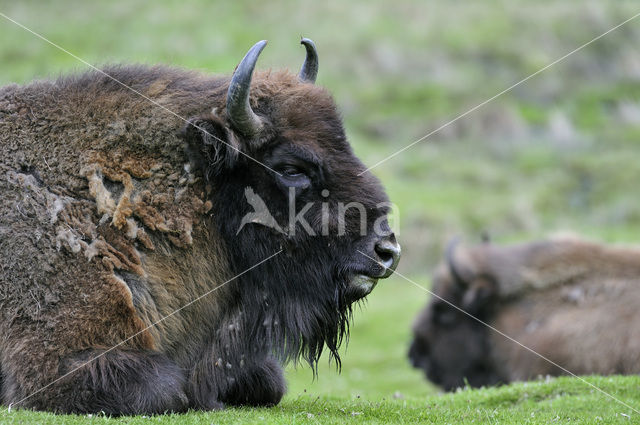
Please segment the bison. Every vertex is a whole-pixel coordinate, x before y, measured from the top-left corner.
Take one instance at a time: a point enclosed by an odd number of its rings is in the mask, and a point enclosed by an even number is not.
[[[488,243],[472,246],[451,243],[447,251],[446,262],[438,267],[433,280],[433,296],[429,304],[418,316],[413,326],[414,338],[409,351],[409,358],[414,366],[423,370],[430,380],[449,391],[466,384],[476,387],[527,380],[540,376],[567,374],[630,374],[640,372],[640,329],[635,325],[640,318],[640,249],[609,246],[571,237],[562,236],[535,242],[509,246],[498,246]],[[496,329],[491,329],[470,315]]]
[[[150,414],[189,409],[217,409],[229,405],[277,405],[286,390],[282,367],[286,361],[304,359],[314,367],[325,346],[339,365],[338,348],[348,332],[352,304],[367,295],[379,280],[392,274],[401,252],[387,218],[391,206],[379,181],[365,170],[348,143],[337,108],[328,92],[314,84],[319,63],[313,41],[302,39],[307,57],[299,74],[283,71],[252,72],[266,41],[253,45],[230,78],[163,66],[121,65],[24,85],[9,85],[0,89],[0,399],[5,405],[64,413]],[[253,208],[258,204],[268,209],[269,222],[242,219],[262,215]]]

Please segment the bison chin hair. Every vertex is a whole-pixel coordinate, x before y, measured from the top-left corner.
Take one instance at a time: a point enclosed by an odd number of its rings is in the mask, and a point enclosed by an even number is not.
[[[343,341],[348,339],[349,327],[352,314],[352,304],[345,296],[348,281],[346,276],[337,279],[326,273],[319,274],[316,270],[315,275],[299,276],[285,276],[275,286],[273,280],[264,281],[264,273],[257,273],[242,282],[237,288],[243,292],[236,295],[240,300],[239,308],[244,337],[235,341],[241,352],[247,353],[270,352],[283,363],[292,361],[296,363],[302,359],[308,363],[316,374],[318,361],[326,347],[329,351],[330,360],[335,362],[337,369],[340,370],[341,362],[338,351]],[[286,270],[286,265],[277,266],[277,256],[266,275],[271,276],[277,269]]]
[[[335,362],[337,369],[341,369],[341,362],[338,350],[344,340],[348,339],[349,326],[352,314],[351,304],[344,301],[343,296],[344,290],[340,287],[336,287],[332,298],[323,300],[316,299],[312,300],[293,302],[284,298],[265,309],[264,303],[257,307],[256,315],[259,320],[252,320],[253,326],[250,341],[263,341],[267,344],[272,344],[271,349],[275,356],[284,363],[291,361],[295,363],[302,359],[310,365],[315,375],[317,371],[317,365],[325,347],[329,350],[330,359]]]

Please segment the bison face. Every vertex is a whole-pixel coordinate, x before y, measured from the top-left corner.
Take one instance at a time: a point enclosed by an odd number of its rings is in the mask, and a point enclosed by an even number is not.
[[[501,381],[492,364],[488,350],[488,341],[487,328],[441,301],[434,301],[422,314],[415,324],[413,329],[414,337],[409,350],[409,358],[413,366],[423,370],[428,379],[448,391],[454,390],[467,384],[474,387],[496,384]]]
[[[433,285],[434,296],[428,306],[418,317],[413,327],[414,338],[409,350],[409,359],[414,367],[422,369],[429,380],[441,386],[448,391],[468,384],[474,387],[498,384],[501,380],[497,367],[493,363],[489,341],[488,328],[470,315],[486,322],[491,313],[493,292],[493,284],[490,277],[482,274],[474,260],[473,252],[454,252],[455,244],[451,244],[447,251],[447,264],[439,267],[434,276]]]
[[[286,358],[302,355],[312,363],[319,357],[325,343],[334,355],[347,332],[352,303],[367,295],[381,278],[386,278],[393,272],[399,260],[400,248],[386,220],[390,205],[382,187],[355,156],[347,140],[333,100],[325,91],[309,82],[309,54],[300,76],[283,73],[258,73],[248,91],[253,65],[245,62],[257,59],[257,53],[265,46],[258,43],[247,55],[234,74],[225,104],[219,104],[212,114],[192,120],[185,133],[191,158],[206,176],[212,188],[213,219],[225,242],[234,274],[241,273],[268,257],[281,252],[272,259],[242,275],[234,285],[236,299],[245,313],[251,316],[256,328],[250,332],[267,334],[267,338],[274,342],[274,349]],[[237,74],[248,74],[249,81],[237,81]],[[240,106],[233,103],[240,96]]]

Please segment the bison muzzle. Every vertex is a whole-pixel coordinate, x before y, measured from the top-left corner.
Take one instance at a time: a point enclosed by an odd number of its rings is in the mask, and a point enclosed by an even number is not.
[[[396,266],[401,252],[387,221],[390,206],[382,187],[355,156],[347,140],[336,106],[328,93],[314,84],[319,59],[312,41],[302,39],[308,55],[298,75],[283,71],[253,72],[265,40],[252,47],[229,79],[163,66],[119,66],[22,86],[13,84],[0,89],[0,375],[0,403],[57,412],[102,412],[117,415],[220,408],[226,405],[275,405],[286,391],[281,364],[302,357],[314,367],[325,346],[339,363],[338,348],[348,332],[352,304],[369,293],[378,279],[387,277]],[[242,219],[256,213],[246,194],[269,211],[273,225]]]

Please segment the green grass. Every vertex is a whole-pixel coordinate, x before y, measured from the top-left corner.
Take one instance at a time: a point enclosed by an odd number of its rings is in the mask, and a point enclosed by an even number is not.
[[[0,411],[0,423],[15,424],[117,424],[230,424],[234,423],[257,424],[385,424],[389,423],[478,424],[538,424],[561,423],[584,424],[626,424],[634,422],[636,417],[632,410],[593,389],[585,382],[563,377],[541,381],[535,381],[496,388],[475,390],[465,389],[452,394],[421,397],[399,397],[373,400],[304,394],[288,398],[277,407],[253,409],[246,408],[230,409],[220,412],[194,412],[184,415],[166,415],[150,417],[107,418],[99,415],[89,416],[58,416],[47,413],[16,411]],[[585,377],[586,381],[628,404],[638,406],[640,399],[640,377]]]
[[[605,0],[598,2],[561,2],[549,0],[425,1],[350,1],[212,2],[208,0],[149,2],[138,0],[93,3],[79,0],[0,2],[1,11],[94,65],[115,62],[167,63],[219,73],[230,73],[250,45],[263,38],[270,41],[257,67],[298,69],[304,59],[298,36],[314,38],[320,53],[319,83],[335,94],[355,151],[370,166],[638,12],[636,0]],[[640,152],[640,20],[619,29],[375,169],[399,210],[400,238],[404,254],[399,271],[425,285],[447,239],[458,233],[474,240],[485,230],[497,241],[528,240],[566,229],[610,242],[640,241],[640,203],[636,200]],[[411,320],[429,298],[425,292],[398,278],[380,283],[356,317],[340,374],[323,359],[316,381],[307,367],[288,368],[289,394],[276,409],[242,409],[164,417],[108,419],[1,411],[0,423],[232,423],[627,423],[629,410],[575,379],[568,378],[443,395],[409,367],[406,357]],[[82,63],[0,17],[0,85],[86,69]],[[636,377],[592,378],[588,380],[635,406],[640,406],[640,381]]]

